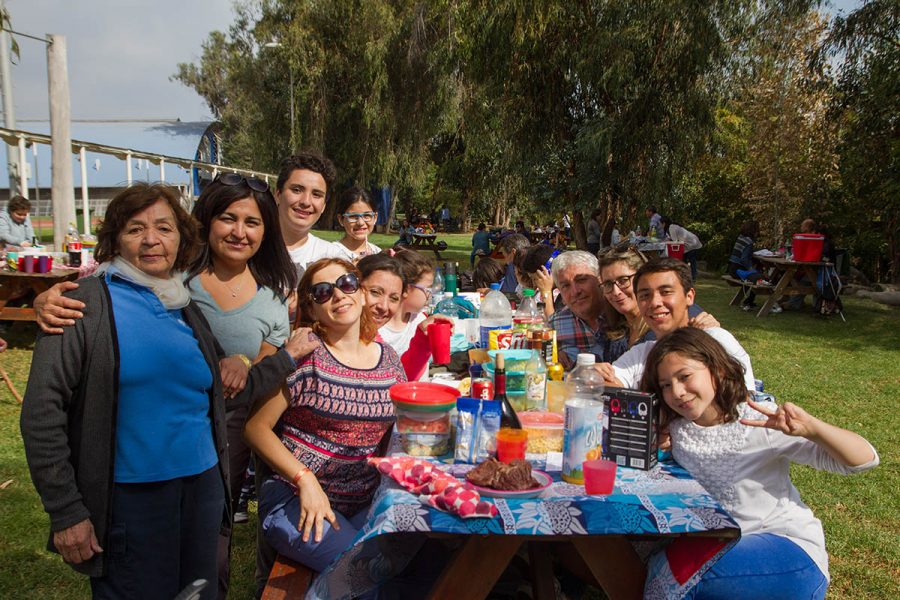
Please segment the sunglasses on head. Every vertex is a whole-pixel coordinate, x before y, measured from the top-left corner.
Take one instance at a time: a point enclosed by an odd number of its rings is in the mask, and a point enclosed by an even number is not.
[[[269,186],[268,183],[260,179],[253,177],[248,177],[235,173],[225,173],[217,176],[216,180],[227,186],[235,186],[244,183],[252,190],[258,192],[265,192],[269,190]]]
[[[352,294],[359,290],[360,284],[357,276],[353,273],[346,273],[338,278],[334,283],[322,282],[312,285],[310,289],[310,295],[313,301],[318,304],[323,304],[332,299],[335,287],[345,294]]]

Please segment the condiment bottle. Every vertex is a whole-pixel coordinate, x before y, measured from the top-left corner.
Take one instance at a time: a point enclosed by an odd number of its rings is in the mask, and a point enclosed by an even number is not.
[[[521,424],[515,411],[509,402],[506,391],[506,383],[505,360],[503,353],[497,353],[494,372],[494,400],[501,402],[501,427],[505,427],[517,429],[522,429]]]

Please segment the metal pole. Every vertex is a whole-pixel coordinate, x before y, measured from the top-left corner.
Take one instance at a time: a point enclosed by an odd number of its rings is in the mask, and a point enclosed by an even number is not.
[[[32,142],[32,148],[34,167],[34,177],[35,199],[35,205],[36,207],[40,204],[39,172],[39,168],[37,146],[37,142]]]
[[[126,173],[127,183],[130,187],[133,183],[132,160],[132,155],[129,151],[126,155]]]
[[[166,181],[165,176],[165,161],[164,159],[160,159],[160,179],[161,183]]]
[[[289,67],[290,89],[289,97],[290,103],[290,127],[291,125],[290,138],[291,147],[290,150],[292,154],[296,151],[295,140],[295,117],[294,94],[294,78],[292,65],[289,60]]]
[[[83,146],[79,149],[79,154],[81,177],[82,207],[83,213],[83,221],[82,234],[91,234],[89,199],[87,178],[86,151]]]
[[[10,59],[9,52],[11,41],[9,34],[4,30],[0,32],[0,91],[3,97],[3,106],[5,127],[9,129],[16,129],[15,121],[14,104],[10,66]],[[19,181],[19,172],[20,168],[14,147],[7,144],[7,165],[9,176],[9,187],[10,197],[16,193],[21,193],[21,185]],[[4,2],[0,0],[0,10],[5,10]],[[27,196],[27,190],[23,195]]]
[[[19,192],[24,198],[28,199],[28,182],[26,152],[25,138],[20,136],[18,144],[19,185]]]

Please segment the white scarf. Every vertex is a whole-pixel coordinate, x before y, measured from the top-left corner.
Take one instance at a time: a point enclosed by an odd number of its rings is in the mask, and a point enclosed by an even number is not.
[[[190,295],[183,281],[183,274],[179,271],[172,271],[169,277],[164,279],[148,275],[124,259],[120,256],[116,256],[111,262],[104,262],[97,269],[95,274],[100,275],[108,271],[130,282],[151,289],[167,310],[179,309],[188,305],[191,299]]]

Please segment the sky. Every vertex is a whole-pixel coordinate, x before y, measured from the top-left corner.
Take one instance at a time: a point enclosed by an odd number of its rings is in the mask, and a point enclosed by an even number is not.
[[[234,18],[230,0],[4,0],[11,17],[13,30],[42,37],[46,34],[66,35],[72,119],[180,119],[184,121],[211,120],[211,115],[205,103],[193,90],[169,79],[180,62],[197,62],[201,53],[201,44],[212,30],[226,30]],[[12,69],[16,118],[20,129],[28,130],[27,119],[48,119],[46,45],[38,41],[19,37],[20,59]]]
[[[202,43],[212,30],[226,30],[233,19],[232,0],[6,0],[14,30],[40,36],[49,33],[65,35],[67,40],[72,119],[106,119],[129,118],[152,119],[210,120],[211,116],[204,102],[192,91],[179,83],[168,81],[180,62],[196,62],[200,56]],[[12,68],[16,117],[18,121],[48,118],[46,66],[46,47],[40,42],[18,37],[21,55],[19,63]],[[831,0],[835,9],[845,13],[859,5],[861,0]],[[23,121],[19,128],[29,129]]]

